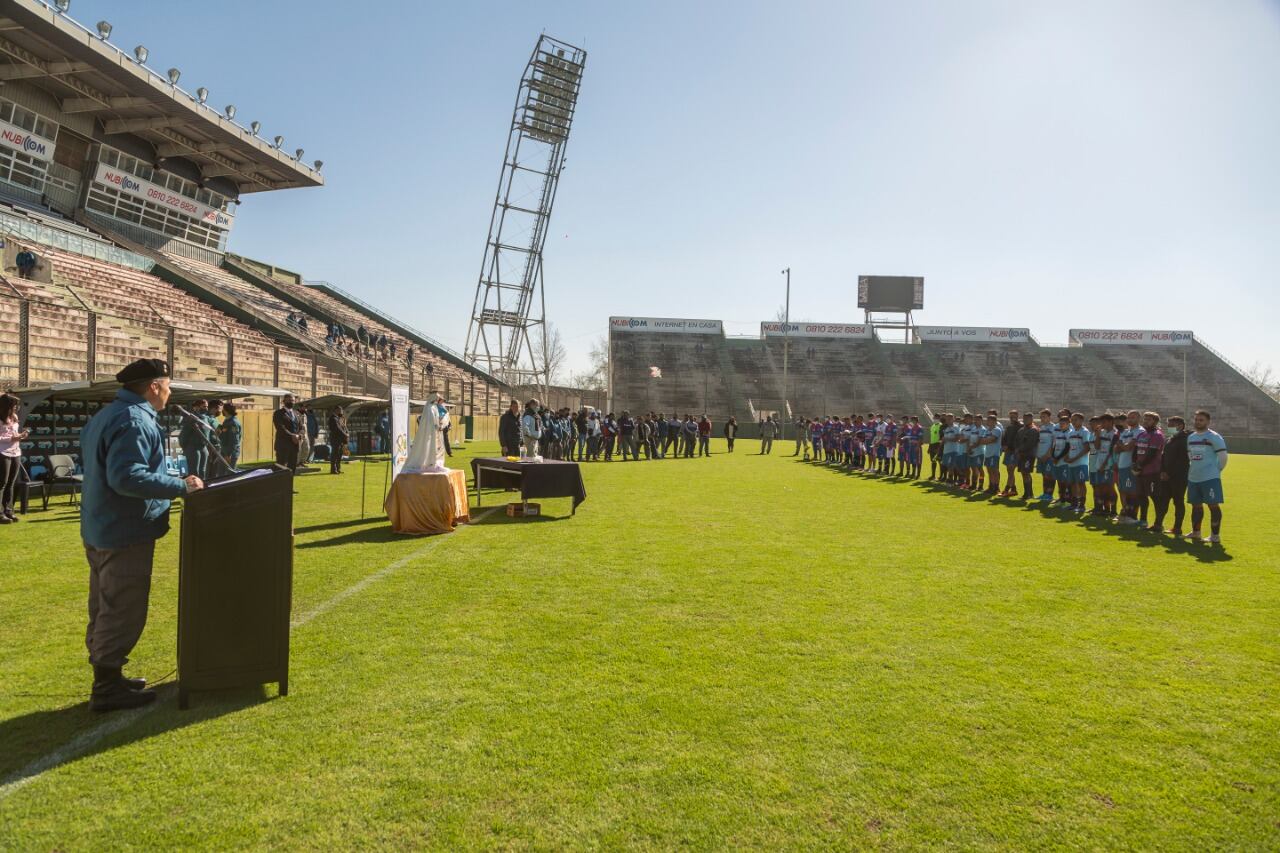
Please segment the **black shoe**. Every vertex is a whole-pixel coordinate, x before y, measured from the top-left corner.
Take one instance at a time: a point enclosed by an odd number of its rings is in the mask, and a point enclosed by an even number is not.
[[[119,667],[102,667],[94,666],[95,678],[89,704],[90,710],[97,713],[135,708],[154,702],[157,694],[152,690],[145,689],[145,681],[141,679],[127,679],[123,676]]]

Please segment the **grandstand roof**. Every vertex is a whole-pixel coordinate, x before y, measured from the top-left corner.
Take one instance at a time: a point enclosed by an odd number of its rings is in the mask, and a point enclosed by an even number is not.
[[[92,114],[108,135],[133,134],[156,145],[159,156],[183,157],[199,165],[204,178],[223,177],[234,182],[241,193],[324,185],[320,174],[259,138],[155,72],[73,20],[36,0],[0,0],[0,82],[20,79],[44,89],[59,100],[63,113]]]
[[[198,399],[215,399],[226,400],[253,396],[279,398],[288,393],[285,389],[262,386],[236,385],[204,381],[171,379],[171,403],[186,404]],[[82,380],[17,389],[12,392],[32,406],[31,400],[43,400],[51,397],[62,400],[91,401],[105,402],[113,399],[121,387],[120,383],[114,380],[101,380],[93,381]]]

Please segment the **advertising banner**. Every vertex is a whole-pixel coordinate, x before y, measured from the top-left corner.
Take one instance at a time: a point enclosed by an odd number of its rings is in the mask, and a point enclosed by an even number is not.
[[[123,172],[104,163],[98,163],[94,180],[118,191],[153,203],[159,206],[168,208],[222,230],[230,230],[233,224],[234,218],[228,214],[179,195],[163,187]]]
[[[53,157],[55,146],[55,141],[34,134],[8,122],[0,121],[0,145],[23,153],[31,157],[44,161],[50,161]]]
[[[1083,345],[1139,345],[1162,346],[1191,346],[1194,338],[1192,331],[1158,330],[1112,330],[1090,329],[1071,329],[1069,333],[1070,339]]]
[[[632,317],[610,317],[610,333],[627,332],[714,334],[723,334],[723,323],[718,320],[681,319],[665,318]]]
[[[409,447],[409,390],[407,386],[399,385],[392,385],[390,391],[390,403],[391,457],[391,476],[393,480],[402,470],[408,457]]]
[[[915,331],[920,341],[965,342],[985,342],[1026,343],[1030,341],[1030,328],[992,327],[918,326]]]
[[[793,322],[785,326],[782,322],[766,321],[761,323],[761,337],[813,337],[855,339],[871,339],[873,335],[872,326],[865,324],[818,323],[806,322]]]

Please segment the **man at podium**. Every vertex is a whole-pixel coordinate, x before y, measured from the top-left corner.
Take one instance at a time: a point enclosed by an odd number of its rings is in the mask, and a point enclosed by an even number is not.
[[[157,412],[164,409],[170,396],[168,364],[160,359],[140,359],[115,375],[122,386],[115,399],[93,416],[81,431],[81,449],[84,474],[80,530],[90,570],[86,643],[94,675],[90,706],[95,713],[137,707],[155,700],[156,694],[140,678],[125,678],[121,671],[146,624],[155,542],[169,531],[169,504],[174,497],[203,488],[202,480],[193,474],[183,480],[168,474],[164,454],[164,438],[157,422]]]

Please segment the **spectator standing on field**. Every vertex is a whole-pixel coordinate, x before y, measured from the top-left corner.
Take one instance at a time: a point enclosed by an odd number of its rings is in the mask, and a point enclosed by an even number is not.
[[[762,421],[760,426],[761,440],[761,448],[760,455],[771,454],[773,440],[777,436],[778,425],[771,414],[766,420]]]
[[[19,413],[21,402],[17,396],[6,393],[0,396],[0,524],[9,524],[19,520],[14,510],[14,498],[16,486],[21,470],[21,442],[27,438],[29,433],[19,427]]]
[[[335,406],[329,415],[327,424],[330,453],[330,474],[340,474],[342,458],[347,449],[349,438],[349,432],[345,414],[342,406]]]
[[[736,421],[736,417],[730,416],[724,427],[724,434],[727,444],[728,452],[733,454],[735,441],[738,430],[738,425]]]
[[[519,456],[519,451],[521,431],[520,406],[517,400],[512,399],[507,410],[500,418],[498,433],[503,456],[514,457]]]
[[[709,441],[712,428],[712,423],[705,413],[704,413],[698,423],[698,455],[710,457]]]

